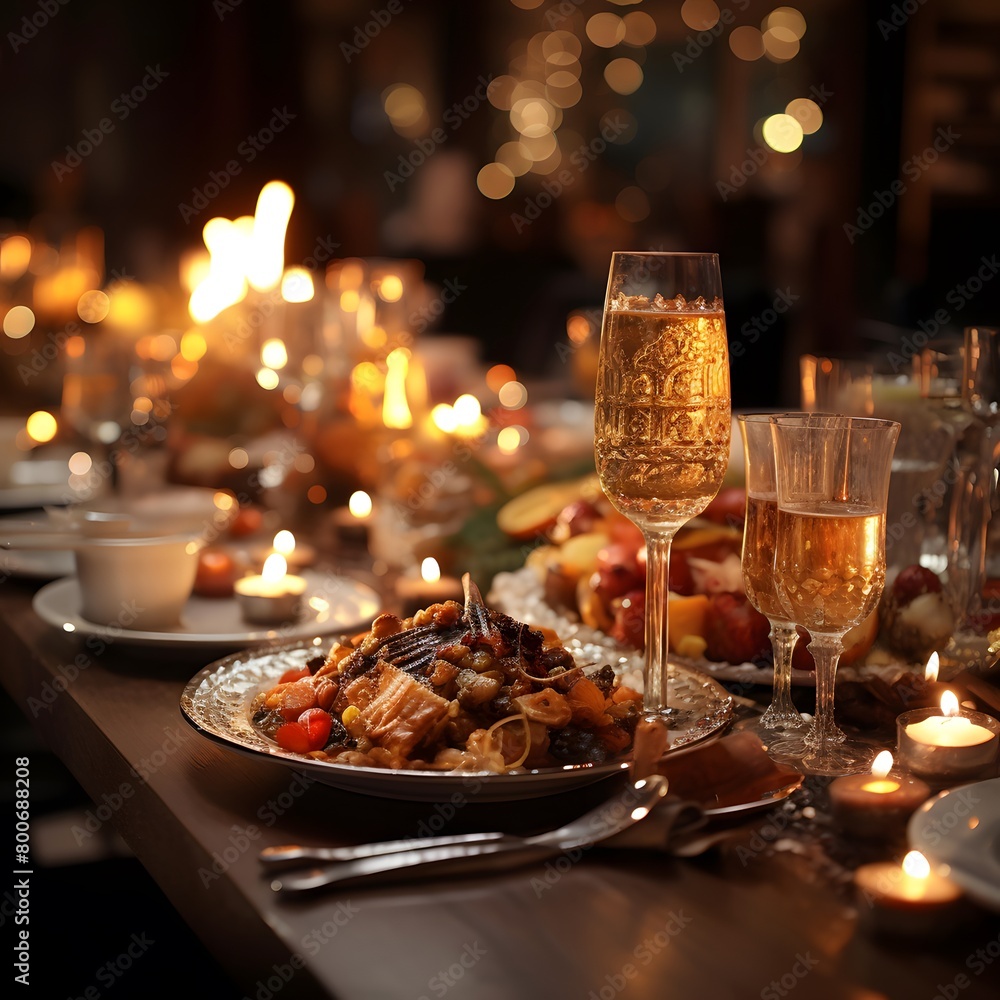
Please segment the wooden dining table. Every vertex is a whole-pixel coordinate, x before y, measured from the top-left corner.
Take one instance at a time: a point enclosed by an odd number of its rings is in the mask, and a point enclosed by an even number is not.
[[[661,851],[593,849],[504,871],[332,888],[301,898],[274,892],[258,853],[270,844],[345,845],[431,832],[537,832],[577,815],[609,794],[607,781],[520,802],[479,802],[474,795],[433,803],[365,795],[308,780],[284,763],[239,752],[210,741],[185,722],[178,705],[186,682],[218,654],[201,648],[161,650],[130,645],[126,636],[98,644],[51,627],[31,610],[37,581],[9,578],[0,587],[1,682],[48,747],[63,761],[95,804],[94,814],[111,823],[246,998],[474,998],[478,1000],[641,997],[714,998],[995,999],[1000,992],[1000,915],[977,906],[915,938],[887,938],[872,926],[840,866],[814,847],[828,841],[833,857],[851,848],[832,828],[807,850],[779,823],[776,808],[729,819],[723,843],[687,859]],[[811,779],[802,792],[820,800],[824,779]],[[33,961],[54,961],[38,941]]]

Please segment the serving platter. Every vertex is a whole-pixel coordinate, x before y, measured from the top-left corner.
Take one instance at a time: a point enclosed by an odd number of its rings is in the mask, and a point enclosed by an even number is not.
[[[308,642],[259,651],[243,651],[218,660],[199,671],[186,686],[180,701],[182,715],[198,732],[229,750],[283,763],[321,782],[349,791],[390,798],[426,801],[452,800],[456,793],[473,802],[497,802],[538,797],[568,790],[619,774],[628,767],[628,759],[597,765],[589,764],[533,769],[519,769],[505,773],[383,769],[316,760],[284,750],[253,727],[251,709],[255,695],[273,686],[284,671],[301,667],[327,648],[320,638]],[[670,696],[674,712],[670,727],[668,755],[721,734],[731,720],[733,699],[720,685],[696,672],[678,668],[671,679]]]

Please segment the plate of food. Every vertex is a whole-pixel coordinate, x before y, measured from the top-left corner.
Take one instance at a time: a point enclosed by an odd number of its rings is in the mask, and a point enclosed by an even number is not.
[[[322,782],[350,791],[403,799],[439,801],[459,794],[483,802],[531,798],[566,790],[617,774],[629,766],[633,733],[641,714],[641,695],[622,678],[626,668],[615,651],[593,645],[565,644],[550,630],[536,628],[487,607],[474,586],[466,578],[466,601],[438,603],[406,619],[380,614],[366,632],[325,645],[320,640],[274,649],[237,653],[207,666],[190,680],[181,699],[182,715],[203,735],[232,750],[282,762]],[[732,698],[721,686],[697,672],[677,669],[672,680],[672,716],[667,754],[721,734],[732,719]]]
[[[508,538],[530,548],[521,568],[495,574],[489,599],[514,617],[526,615],[565,634],[567,630],[627,649],[641,649],[644,641],[645,547],[640,529],[613,508],[593,476],[571,483],[540,484],[511,500],[497,513],[497,525]],[[723,682],[769,686],[773,683],[769,621],[748,602],[743,586],[741,564],[745,490],[730,484],[696,517],[679,530],[671,547],[668,627],[672,661],[702,671]],[[894,577],[878,610],[846,634],[837,679],[865,682],[873,676],[890,684],[902,673],[921,668],[928,652],[952,626],[942,615],[941,582],[926,570],[910,567]],[[815,672],[806,637],[795,646],[792,675],[793,685],[815,686]]]

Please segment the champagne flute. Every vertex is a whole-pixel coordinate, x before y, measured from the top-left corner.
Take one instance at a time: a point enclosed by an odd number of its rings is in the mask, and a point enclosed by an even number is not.
[[[845,633],[876,610],[885,583],[885,517],[893,453],[900,426],[897,422],[874,418],[816,414],[783,414],[770,416],[775,452],[778,509],[775,577],[778,594],[788,618],[809,630],[809,648],[816,662],[817,712],[806,736],[802,768],[816,774],[847,774],[867,769],[873,750],[848,739],[834,721],[834,684]]]
[[[773,756],[800,758],[805,749],[800,734],[806,723],[791,701],[791,676],[793,652],[799,636],[783,607],[776,588],[775,567],[777,512],[774,448],[769,413],[737,415],[743,445],[747,501],[742,554],[742,573],[745,592],[753,607],[768,618],[773,655],[774,678],[772,702],[760,719],[750,728],[757,732]]]
[[[680,527],[705,508],[720,488],[728,462],[731,430],[728,354],[718,257],[714,254],[615,252],[612,257],[602,328],[595,401],[595,453],[601,485],[615,507],[642,530],[647,548],[645,630],[644,710],[648,718],[668,718],[668,578],[671,541]]]

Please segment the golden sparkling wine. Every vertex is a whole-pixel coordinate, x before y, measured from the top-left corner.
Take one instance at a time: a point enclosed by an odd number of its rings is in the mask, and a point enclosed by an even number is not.
[[[775,559],[777,516],[777,502],[775,496],[763,497],[748,495],[742,555],[742,570],[744,589],[751,604],[771,621],[788,622],[788,616],[782,607],[776,590],[775,569]]]
[[[873,509],[843,502],[831,502],[778,510],[776,572],[793,621],[814,633],[839,634],[863,620],[875,609],[883,590],[885,577],[884,514]]]
[[[728,463],[731,427],[726,325],[720,302],[719,308],[670,310],[624,308],[609,310],[604,338],[612,347],[601,359],[597,380],[595,426],[599,476],[606,493],[620,512],[639,522],[684,522],[702,511],[719,490]]]

